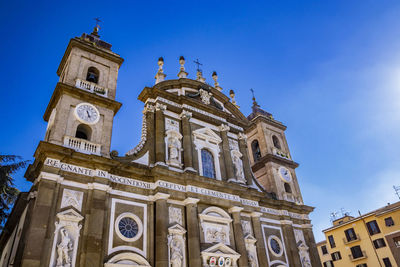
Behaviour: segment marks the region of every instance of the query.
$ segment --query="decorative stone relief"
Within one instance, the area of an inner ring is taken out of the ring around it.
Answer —
[[[251,235],[253,234],[252,229],[251,222],[246,220],[241,220],[242,228],[244,236]]]
[[[80,232],[82,225],[78,223],[84,218],[79,213],[72,209],[69,209],[64,211],[57,214],[59,221],[55,223],[56,228],[54,234],[50,264],[49,267],[74,267],[75,265],[76,258]]]
[[[185,243],[185,236],[186,230],[181,226],[177,224],[168,229],[168,240],[169,262],[169,266],[172,267],[182,267],[186,266],[186,257],[185,250],[186,252]]]
[[[70,206],[72,206],[73,207],[79,211],[81,211],[83,198],[83,192],[79,191],[72,190],[68,189],[65,188],[63,191],[63,195],[60,208],[64,208]]]
[[[229,146],[230,150],[235,150],[239,151],[239,148],[238,141],[233,139],[229,138]]]
[[[179,132],[179,122],[175,120],[169,118],[165,118],[165,128],[166,132],[168,130],[173,130],[177,132]]]
[[[239,254],[231,248],[221,243],[218,243],[202,251],[201,254],[202,259],[204,267],[211,266],[222,266],[229,267],[229,266],[238,267],[237,262],[240,257],[240,254]]]
[[[201,100],[204,104],[210,104],[210,101],[212,94],[207,91],[203,89],[200,89],[199,92]]]
[[[138,153],[144,146],[147,140],[147,126],[146,113],[149,112],[154,112],[154,106],[147,104],[144,109],[143,112],[142,125],[142,129],[141,138],[137,146],[127,152],[126,155],[134,155]]]
[[[300,259],[302,264],[302,267],[312,267],[310,259],[308,249],[309,251],[309,247],[306,244],[304,237],[303,231],[299,229],[294,229],[295,238],[296,242],[299,252]]]
[[[209,207],[202,212],[199,216],[202,228],[204,235],[204,241],[207,243],[222,243],[230,246],[230,224],[232,220],[229,214],[223,210],[219,208],[215,207]]]
[[[230,129],[230,127],[229,126],[225,124],[221,124],[219,127],[219,130],[222,131],[229,131]]]
[[[183,225],[182,218],[182,209],[174,207],[169,207],[169,224],[177,223],[181,225]]]

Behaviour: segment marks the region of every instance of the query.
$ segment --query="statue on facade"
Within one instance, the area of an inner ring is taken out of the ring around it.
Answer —
[[[171,267],[182,267],[183,265],[183,260],[182,247],[181,242],[175,239],[173,239],[171,243],[171,256],[170,261],[171,263]]]
[[[177,139],[178,138],[170,137],[168,140],[169,158],[169,160],[174,161],[179,161],[179,157],[180,143]]]
[[[235,169],[235,173],[236,177],[239,182],[243,182],[244,180],[243,164],[241,159],[236,155],[233,157],[233,161]]]
[[[251,267],[257,267],[256,259],[255,258],[252,254],[253,253],[249,253],[248,255],[249,265]]]
[[[58,253],[57,262],[57,267],[70,267],[71,265],[71,259],[68,252],[72,250],[72,246],[71,239],[68,234],[68,233],[65,228],[61,228],[60,230],[61,240],[59,244],[57,244],[57,255]]]

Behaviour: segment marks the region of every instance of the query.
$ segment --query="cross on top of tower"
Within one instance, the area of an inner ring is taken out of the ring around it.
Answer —
[[[98,34],[100,27],[99,23],[101,22],[100,18],[97,17],[93,19],[96,21],[96,24],[93,30],[92,35],[94,35],[98,36]]]
[[[197,71],[200,72],[201,72],[200,66],[204,65],[200,63],[198,59],[194,60],[196,61],[192,61],[197,65]]]

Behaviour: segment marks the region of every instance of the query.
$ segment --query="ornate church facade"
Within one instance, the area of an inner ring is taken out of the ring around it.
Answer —
[[[181,267],[219,266],[280,267],[320,267],[309,214],[314,208],[304,204],[295,171],[298,165],[291,157],[284,133],[286,127],[269,113],[260,108],[254,98],[253,111],[247,118],[240,112],[232,90],[227,97],[219,85],[217,73],[213,73],[213,85],[207,84],[200,70],[195,79],[189,79],[184,65],[186,60],[181,56],[178,79],[167,80],[163,70],[163,59],[159,58],[155,86],[144,88],[137,98],[144,103],[141,141],[123,156],[110,150],[113,119],[122,105],[115,100],[118,71],[124,59],[112,51],[110,44],[101,40],[96,27],[94,32],[71,39],[57,71],[59,79],[44,115],[44,120],[48,123],[44,140],[40,142],[34,155],[35,160],[27,169],[25,177],[34,184],[29,192],[20,193],[0,238],[0,266],[47,266],[51,267],[96,266],[115,267],[132,266]]]

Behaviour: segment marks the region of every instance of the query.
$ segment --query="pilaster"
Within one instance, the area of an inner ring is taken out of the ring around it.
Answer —
[[[241,255],[238,261],[239,267],[244,267],[249,265],[248,257],[245,243],[243,231],[241,221],[241,217],[240,213],[243,209],[242,207],[238,207],[236,206],[231,208],[230,207],[229,211],[232,215],[233,219],[233,227],[235,240],[236,248],[237,252]]]
[[[147,139],[149,150],[149,163],[151,166],[155,164],[155,159],[156,161],[155,154],[155,122],[155,107],[149,104],[147,104],[143,112],[145,113],[147,125]]]
[[[192,140],[192,133],[190,123],[190,118],[192,117],[192,113],[184,110],[180,115],[182,119],[183,144],[184,151],[183,154],[185,171],[195,171],[193,168],[193,161]]]
[[[158,193],[154,195],[155,205],[155,267],[168,267],[168,217],[169,219],[168,212],[167,199],[170,198],[168,194]]]
[[[269,266],[268,260],[266,254],[266,249],[264,244],[264,240],[261,226],[260,217],[262,214],[258,212],[255,212],[251,213],[252,224],[255,237],[257,239],[256,246],[259,262],[259,266]]]
[[[165,127],[164,112],[166,109],[166,105],[161,104],[157,102],[155,109],[156,109],[155,116],[155,152],[156,165],[166,165],[165,162]]]
[[[288,256],[289,261],[289,265],[295,267],[302,267],[298,251],[295,237],[292,225],[292,222],[288,220],[283,220],[285,221],[281,221],[281,226],[285,243],[286,245],[286,252]]]
[[[192,198],[188,198],[184,201],[186,208],[187,231],[188,249],[188,266],[193,267],[201,267],[202,263],[201,264],[200,243],[200,234],[198,218],[198,213],[197,204],[199,199]]]
[[[318,252],[311,225],[308,226],[310,227],[303,227],[303,232],[306,243],[306,244],[309,248],[309,254],[312,266],[315,267],[321,267],[321,263],[320,261]]]

